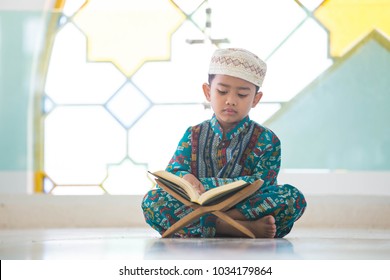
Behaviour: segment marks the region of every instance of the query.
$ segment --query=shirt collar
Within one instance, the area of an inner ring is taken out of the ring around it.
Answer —
[[[227,140],[231,140],[232,139],[240,133],[247,127],[248,127],[250,120],[249,116],[247,116],[241,120],[236,126],[227,132],[226,131],[226,136],[225,134]],[[211,127],[213,130],[219,137],[221,140],[223,137],[223,130],[214,114],[210,122],[211,122]]]

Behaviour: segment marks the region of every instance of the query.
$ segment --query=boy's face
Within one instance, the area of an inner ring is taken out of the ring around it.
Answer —
[[[203,90],[206,98],[210,103],[213,110],[221,126],[225,133],[231,129],[247,116],[251,108],[254,108],[260,100],[262,96],[261,92],[256,93],[256,89],[255,85],[242,79],[226,75],[216,75],[211,84],[212,85],[203,84]]]

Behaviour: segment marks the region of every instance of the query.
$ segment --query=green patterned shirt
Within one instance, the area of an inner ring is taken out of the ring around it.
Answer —
[[[281,156],[281,150],[280,141],[276,135],[270,130],[251,120],[248,116],[241,121],[237,126],[224,134],[222,128],[219,124],[214,114],[211,119],[194,126],[188,128],[179,143],[177,149],[167,167],[166,170],[179,176],[183,176],[190,173],[197,177],[204,186],[206,190],[237,180],[241,179],[248,182],[253,182],[258,179],[264,180],[264,186],[277,185],[277,176],[280,168]]]

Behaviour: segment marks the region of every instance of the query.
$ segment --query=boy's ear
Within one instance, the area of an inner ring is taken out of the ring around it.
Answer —
[[[210,85],[206,83],[205,83],[202,85],[203,91],[207,101],[210,102],[211,102],[210,89]]]
[[[252,104],[252,108],[255,108],[256,106],[260,101],[263,95],[264,94],[260,91],[258,92],[257,92],[255,96]]]

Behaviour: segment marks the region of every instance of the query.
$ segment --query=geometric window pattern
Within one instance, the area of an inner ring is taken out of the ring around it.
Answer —
[[[334,13],[339,6],[331,6],[332,1],[308,0],[281,0],[269,1],[247,0],[234,1],[176,0],[89,0],[65,1],[57,1],[58,13],[54,13],[48,25],[47,40],[51,46],[47,48],[44,84],[40,91],[40,102],[36,104],[40,117],[36,124],[36,191],[54,194],[142,194],[154,184],[146,177],[146,171],[165,168],[186,128],[211,117],[212,113],[205,102],[201,88],[202,83],[207,80],[207,68],[211,52],[219,47],[243,47],[255,52],[269,63],[267,76],[262,89],[264,95],[261,104],[251,112],[251,119],[262,123],[278,111],[282,103],[289,101],[330,66],[334,63],[329,54],[337,56],[344,54],[343,46],[347,49],[359,36],[352,38],[350,43],[337,46],[338,37],[335,33],[341,21]],[[351,21],[349,12],[357,10],[344,8],[343,16]],[[373,19],[368,16],[364,18],[368,22]],[[383,32],[389,32],[385,24]]]
[[[330,32],[329,38],[330,42],[330,55],[334,57],[340,57],[342,56],[370,33],[375,30],[382,34],[386,37],[390,38],[390,0],[333,0],[331,1],[325,1],[315,13],[315,15],[320,21]]]

